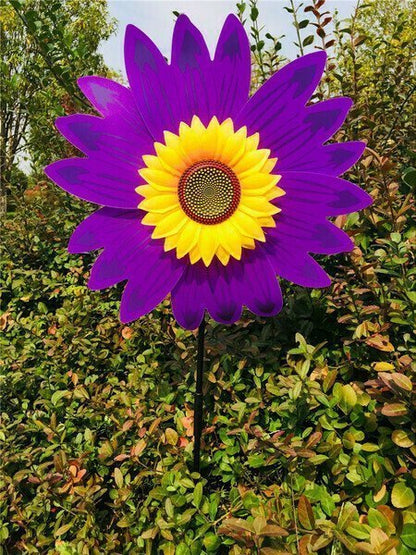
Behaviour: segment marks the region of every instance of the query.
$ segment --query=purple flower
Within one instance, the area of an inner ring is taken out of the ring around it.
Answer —
[[[323,73],[327,55],[322,50],[299,58],[276,73],[249,99],[250,73],[250,47],[243,27],[234,15],[227,17],[212,61],[201,33],[184,14],[176,21],[170,65],[147,36],[131,24],[126,28],[125,59],[130,89],[102,77],[81,77],[79,87],[103,117],[77,114],[57,119],[59,131],[88,157],[56,161],[44,170],[63,190],[103,207],[84,220],[73,233],[68,248],[74,254],[103,248],[95,262],[88,285],[92,289],[102,289],[127,280],[120,307],[120,319],[127,323],[149,312],[171,292],[174,316],[183,327],[193,329],[199,325],[206,309],[215,320],[230,325],[240,317],[243,304],[259,316],[274,316],[282,308],[282,296],[276,275],[306,287],[327,287],[331,280],[309,253],[334,254],[353,249],[352,240],[326,218],[366,208],[373,200],[357,186],[338,177],[358,160],[365,146],[363,142],[325,143],[341,126],[352,103],[349,98],[336,98],[306,106]]]

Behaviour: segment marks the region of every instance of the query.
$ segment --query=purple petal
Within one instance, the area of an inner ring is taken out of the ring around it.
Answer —
[[[203,37],[199,30],[193,25],[187,16],[182,14],[176,20],[173,36],[171,64],[172,70],[176,71],[178,84],[177,101],[181,107],[181,122],[190,123],[194,115],[198,115],[205,126],[208,124],[215,112],[216,100],[216,90],[209,52]]]
[[[143,252],[146,248],[151,240],[150,235],[142,233],[140,237],[139,233],[136,237],[128,237],[114,236],[114,240],[112,244],[106,248],[97,258],[92,268],[88,286],[91,290],[99,290],[104,289],[129,278],[132,274],[132,267],[136,265],[136,260],[141,258]],[[115,239],[118,238],[118,243]]]
[[[279,284],[274,271],[268,259],[260,249],[247,252],[242,265],[243,269],[241,288],[241,293],[244,304],[254,313],[261,316],[273,316],[280,312],[283,304],[282,296]]]
[[[240,318],[243,304],[247,306],[252,312],[262,316],[271,316],[277,314],[282,308],[282,297],[279,285],[272,267],[265,252],[259,250],[244,252],[242,260],[238,261],[232,259],[225,267],[216,259],[207,269],[201,262],[188,267],[172,293],[172,305],[175,317],[182,326],[188,329],[195,329],[201,321],[205,307],[216,321],[226,324],[232,324]]]
[[[129,322],[141,317],[155,308],[175,286],[182,274],[185,268],[184,264],[180,261],[171,252],[163,253],[163,246],[156,241],[152,241],[138,253],[134,261],[129,265],[128,276],[129,280],[124,290],[120,308],[120,318],[123,323]]]
[[[354,141],[352,142],[336,143],[318,147],[313,150],[304,153],[302,159],[279,161],[279,170],[283,172],[292,170],[299,171],[322,173],[338,176],[345,172],[359,160],[366,146],[365,142]]]
[[[370,205],[373,201],[372,197],[355,184],[339,178],[321,174],[305,172],[284,172],[278,186],[286,192],[285,196],[276,199],[275,203],[281,208],[283,213],[303,215],[307,218],[311,211],[324,217],[350,213],[363,209]]]
[[[303,56],[285,66],[270,78],[251,98],[241,111],[236,120],[236,127],[247,125],[250,134],[260,130],[261,143],[263,147],[263,136],[269,127],[275,129],[291,120],[297,117],[299,111],[303,108],[318,84],[324,70],[326,59],[326,52],[320,51]]]
[[[354,247],[354,244],[347,234],[330,222],[322,218],[322,214],[311,212],[307,218],[304,214],[289,213],[282,210],[276,218],[276,227],[268,230],[268,235],[287,242],[287,244],[299,242],[302,244],[302,250],[319,254],[334,254],[351,251]]]
[[[240,318],[242,310],[243,300],[241,296],[241,285],[243,277],[242,272],[242,265],[231,259],[225,267],[216,259],[207,269],[208,294],[205,300],[206,306],[212,318],[218,322],[225,324],[232,324]]]
[[[177,132],[180,120],[177,102],[178,97],[175,72],[168,64],[154,43],[140,30],[131,24],[126,27],[125,44],[125,64],[130,86],[140,113],[155,141],[163,141],[163,130]]]
[[[45,168],[45,174],[64,190],[84,200],[94,203],[115,208],[136,208],[140,199],[134,188],[143,183],[134,167],[110,165],[101,160],[95,160],[87,158],[71,158],[57,161]]]
[[[226,324],[232,324],[240,318],[243,304],[239,285],[240,281],[234,276],[238,273],[240,279],[242,270],[241,265],[236,265],[234,274],[230,271],[232,260],[225,267],[215,259],[207,269],[201,262],[188,266],[186,272],[175,288],[172,293],[172,304],[175,317],[182,326],[188,329],[195,329],[200,322],[204,308],[208,309],[211,315],[216,321]]]
[[[242,24],[236,16],[231,14],[227,18],[222,29],[217,46],[214,59],[214,71],[215,85],[217,92],[217,104],[215,114],[220,121],[229,117],[234,117],[245,104],[248,98],[250,87],[251,65],[251,58],[250,47],[247,35]]]
[[[348,98],[334,98],[303,108],[295,119],[285,122],[284,118],[280,118],[261,129],[261,140],[263,146],[267,146],[278,159],[276,171],[281,171],[289,165],[302,160],[304,156],[312,152],[316,155],[316,148],[321,146],[325,142],[341,127],[353,102]]]
[[[127,164],[133,166],[136,171],[144,165],[141,159],[142,155],[153,151],[153,143],[146,128],[137,126],[133,128],[116,115],[105,118],[81,114],[76,114],[58,118],[55,123],[59,131],[76,147],[89,156],[109,162],[113,159],[118,164]]]
[[[181,326],[187,329],[196,329],[200,324],[204,314],[206,299],[209,293],[207,270],[202,264],[189,264],[186,268],[181,278],[172,291],[172,308],[175,318]]]
[[[331,281],[329,277],[320,266],[310,255],[305,252],[304,247],[301,242],[287,242],[283,237],[269,237],[263,248],[267,252],[274,271],[281,277],[290,281],[306,287],[326,287],[330,285]]]
[[[250,52],[248,40],[243,27],[235,16],[228,16],[219,38],[214,60],[212,62],[204,40],[198,29],[192,24],[187,16],[181,14],[176,21],[173,38],[171,66],[168,64],[153,42],[136,27],[129,25],[126,30],[125,47],[125,63],[130,84],[138,109],[154,139],[158,141],[163,141],[163,131],[168,130],[177,133],[180,122],[190,123],[193,116],[197,114],[206,126],[214,115],[221,120],[236,114],[247,101],[250,83]]]
[[[78,84],[81,90],[96,109],[104,116],[117,116],[119,121],[134,128],[138,127],[140,130],[143,126],[143,122],[135,104],[133,95],[129,89],[109,79],[96,76],[86,76],[78,79]]]
[[[102,248],[113,246],[116,251],[120,244],[129,244],[130,241],[139,242],[150,235],[150,227],[141,225],[141,220],[145,212],[138,210],[123,210],[104,207],[93,213],[77,226],[70,239],[68,249],[69,253],[83,253]]]

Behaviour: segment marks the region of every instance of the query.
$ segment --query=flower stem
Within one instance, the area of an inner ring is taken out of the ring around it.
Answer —
[[[205,316],[204,316],[198,329],[198,345],[197,358],[196,381],[196,387],[194,405],[194,444],[193,455],[194,459],[193,464],[193,468],[194,472],[200,472],[200,454],[201,442],[203,407],[203,394],[202,390],[203,386],[204,349],[205,321]]]

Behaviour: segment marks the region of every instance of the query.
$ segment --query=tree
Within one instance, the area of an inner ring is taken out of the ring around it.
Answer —
[[[13,197],[13,168],[17,165],[20,153],[24,152],[29,155],[33,168],[38,169],[52,159],[68,152],[68,146],[59,138],[53,126],[53,121],[57,116],[79,110],[92,111],[77,88],[76,81],[78,76],[94,73],[105,75],[110,73],[97,49],[101,41],[107,39],[115,29],[115,21],[109,18],[106,0],[68,0],[56,2],[45,0],[0,0],[2,56],[1,63],[2,82],[0,163],[1,161],[3,213],[6,205],[5,201],[6,189]]]

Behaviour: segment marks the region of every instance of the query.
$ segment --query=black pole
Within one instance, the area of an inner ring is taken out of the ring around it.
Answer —
[[[205,317],[205,315],[198,329],[198,345],[197,358],[196,381],[196,388],[194,404],[194,444],[193,455],[194,459],[193,464],[193,470],[196,472],[200,472],[200,452],[202,427],[203,405],[203,392],[202,394],[203,380],[204,354]]]

